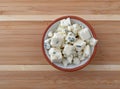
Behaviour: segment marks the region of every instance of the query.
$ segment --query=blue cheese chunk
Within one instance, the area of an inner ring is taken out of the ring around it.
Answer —
[[[50,47],[50,40],[52,39],[46,39],[44,42],[44,46],[46,49],[50,49],[51,45]]]
[[[72,30],[75,35],[77,35],[79,33],[77,32],[81,30],[81,28],[79,24],[73,24],[72,27],[73,25],[73,30]]]
[[[83,29],[78,32],[79,37],[83,40],[87,40],[91,38],[91,35],[88,28],[85,28]]]
[[[67,66],[69,63],[67,59],[63,59],[62,62],[65,68],[66,66],[67,68]]]
[[[96,38],[91,38],[90,40],[90,44],[91,46],[95,46],[98,41],[99,40],[94,39]]]
[[[68,19],[64,19],[60,21],[60,26],[64,27],[67,26],[71,25],[71,23],[70,18],[66,18]]]
[[[79,57],[80,61],[86,60],[85,59],[84,55],[80,56]]]
[[[74,57],[76,58],[73,58],[73,64],[77,64],[76,65],[80,64],[80,61],[78,57]]]
[[[69,26],[67,27],[68,31],[72,31],[73,30],[73,26]]]
[[[50,31],[49,33],[48,31],[48,37],[52,37],[53,35],[54,34]]]
[[[82,40],[78,40],[74,43],[74,47],[76,48],[76,51],[81,51],[83,48],[84,50],[84,48],[86,44],[87,43]]]
[[[71,43],[72,44],[76,41],[76,37],[75,36],[72,32],[68,32],[68,33],[65,39],[67,43]]]
[[[83,51],[78,51],[77,55],[78,53],[78,58],[81,59],[83,54]]]
[[[60,48],[62,45],[64,40],[65,34],[61,32],[57,32],[59,33],[54,33],[54,35],[51,39],[51,42],[50,43],[52,47],[55,47]]]
[[[71,56],[67,56],[68,63],[71,64],[72,64],[73,56],[74,55],[69,55]]]
[[[73,54],[75,50],[74,46],[67,44],[66,44],[63,50],[63,54],[67,56],[73,55]]]
[[[61,32],[65,34],[66,34],[66,30],[65,32],[66,29],[63,27],[59,26],[57,29],[57,32]]]
[[[84,50],[83,55],[86,59],[87,58],[90,56],[90,47],[91,46],[87,45]]]
[[[59,63],[62,62],[62,54],[60,49],[55,48],[51,48],[49,51],[49,55],[50,55],[51,62],[55,62]]]

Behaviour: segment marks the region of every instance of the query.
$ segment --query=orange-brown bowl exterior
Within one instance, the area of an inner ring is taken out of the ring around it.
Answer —
[[[44,38],[46,34],[46,33],[51,26],[58,21],[60,21],[61,20],[69,17],[70,18],[78,20],[82,22],[86,25],[87,25],[90,30],[91,30],[92,34],[95,39],[97,38],[93,28],[87,21],[79,17],[75,16],[63,16],[61,17],[60,17],[53,21],[46,29],[43,35],[42,42],[42,47],[43,53],[46,59],[49,63],[50,64],[57,69],[60,70],[67,72],[71,72],[79,70],[83,68],[89,64],[94,57],[96,53],[97,45],[94,47],[94,49],[93,53],[88,61],[84,64],[80,66],[73,68],[68,68],[70,69],[66,68],[62,68],[58,66],[51,62],[47,55],[46,54],[44,48]]]

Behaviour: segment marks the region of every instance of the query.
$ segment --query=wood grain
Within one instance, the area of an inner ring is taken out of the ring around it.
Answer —
[[[16,71],[18,72],[14,71],[3,71],[1,72],[0,73],[0,80],[8,80],[6,79],[11,80],[34,80],[34,79],[36,80],[54,80],[52,81],[59,80],[81,80],[79,79],[84,80],[95,80],[95,79],[103,81],[101,80],[120,80],[120,76],[119,78],[120,72],[116,71],[112,72],[113,71],[106,71],[108,72],[102,71],[98,72],[100,71],[95,72],[97,71],[82,71],[70,72],[54,71],[48,71],[50,72],[44,71]],[[114,75],[116,77],[111,77]],[[46,82],[48,81],[44,81]]]
[[[0,65],[0,72],[4,72],[2,71],[6,72],[4,71],[10,71],[8,72],[13,71],[11,72],[16,71],[32,71],[30,72],[37,71],[49,71],[47,72],[52,71],[59,71],[50,65]],[[84,68],[81,70],[79,71],[97,71],[95,72],[100,71],[98,72],[103,71],[120,71],[120,65],[88,65],[88,66]]]
[[[61,14],[63,15],[1,15],[0,17],[0,21],[52,21],[59,17],[63,16],[67,16],[65,15]],[[120,19],[120,15],[76,15],[74,16],[78,16],[87,20],[91,20],[96,21],[96,20],[103,21],[107,20],[108,21],[119,21]],[[71,14],[69,15],[73,15],[75,14]]]
[[[120,87],[120,76],[119,78],[120,72],[109,72],[111,71],[105,72],[104,71],[98,72],[91,72],[81,71],[70,73],[58,71],[49,71],[49,73],[46,71],[37,72],[33,72],[29,71],[30,72],[0,72],[0,88],[3,89],[36,89],[41,89],[39,88],[46,89],[61,89],[61,88],[65,89],[69,89],[70,86],[70,89],[81,89],[79,88],[86,89],[92,89],[90,88],[99,89],[119,89]],[[114,78],[113,76],[114,74]]]
[[[45,15],[66,14],[66,15],[71,14],[75,14],[73,15],[80,14],[120,14],[120,1],[118,0],[61,0],[57,1],[55,0],[51,0],[49,3],[48,0],[34,0],[36,1],[30,0],[1,0],[0,3],[0,14],[3,15],[29,15],[27,14],[36,15],[41,14]]]
[[[92,89],[90,88],[99,89],[114,89],[112,88],[117,89],[119,89],[120,87],[119,88],[120,82],[120,80],[96,80],[97,79],[93,80],[70,80],[72,81],[68,80],[47,80],[47,82],[43,80],[39,80],[35,79],[37,80],[1,80],[0,84],[0,88],[3,89],[35,89],[33,88],[37,89],[41,89],[39,88],[46,89],[62,89],[60,88],[65,89],[69,89],[68,87],[70,87],[70,89],[80,89],[80,88],[85,89]],[[89,87],[90,85],[91,87],[91,88]]]
[[[20,64],[22,65],[25,64],[31,65],[29,64],[48,64],[42,52],[42,47],[41,43],[42,41],[42,37],[46,27],[52,22],[50,21],[30,21],[32,22],[26,21],[18,21],[8,22],[4,21],[6,22],[0,22],[0,64],[5,64],[3,65],[12,64],[10,65],[15,64],[15,65]],[[98,44],[98,50],[96,55],[91,64],[120,64],[120,48],[119,46],[120,42],[119,37],[120,39],[120,30],[119,32],[120,25],[120,21],[89,21],[89,22],[94,28],[97,35],[99,41]]]
[[[45,62],[45,57],[44,59],[40,46],[41,48],[41,43],[42,35],[46,27],[48,22],[47,23],[45,22],[0,22],[1,23],[0,26],[1,30],[0,28],[0,52],[1,50],[0,55],[0,64],[23,64],[21,63],[26,64],[39,64],[42,62],[40,61]]]
[[[49,0],[0,0],[0,89],[120,89],[120,44],[120,5],[120,0]],[[48,64],[42,52],[41,40],[46,27],[50,24],[53,19],[64,15],[74,15],[82,17],[88,21],[94,28],[97,35],[99,41],[98,44],[98,49],[95,57],[92,61],[88,66],[81,70],[76,72],[64,72],[57,70]]]

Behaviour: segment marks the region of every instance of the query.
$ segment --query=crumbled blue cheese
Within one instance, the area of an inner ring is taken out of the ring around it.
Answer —
[[[84,48],[86,44],[87,43],[82,40],[78,40],[74,43],[74,47],[75,47],[77,51],[82,51]]]
[[[88,28],[85,28],[83,29],[78,32],[79,37],[83,40],[87,40],[91,38],[91,35]]]
[[[68,26],[67,30],[68,28],[68,32],[69,30],[71,32],[74,28],[72,27],[74,26]]]
[[[50,31],[48,34],[48,37],[52,37],[53,35],[54,34]]]
[[[51,42],[50,43],[52,47],[56,47],[60,48],[62,45],[64,40],[65,34],[61,32],[57,32],[59,33],[54,33],[54,35],[51,39]]]
[[[60,63],[62,60],[62,54],[60,49],[55,48],[51,48],[49,51],[49,55],[50,55],[51,62],[56,62]]]
[[[98,41],[99,40],[94,39],[96,38],[91,38],[90,40],[90,44],[91,46],[95,46]]]
[[[53,62],[62,63],[64,67],[68,67],[66,66],[73,64],[78,65],[83,61],[89,57],[90,57],[91,53],[91,49],[90,48],[95,46],[98,40],[97,40],[94,38],[92,36],[88,28],[87,29],[84,25],[75,23],[71,23],[71,22],[70,18],[66,18],[68,19],[64,19],[60,21],[60,23],[54,32],[52,31],[48,32],[47,37],[48,37],[44,42],[44,46],[46,50],[47,50],[50,57],[51,62]]]
[[[68,19],[64,19],[60,21],[60,26],[64,26],[63,27],[71,25],[71,23],[70,18],[66,18]]]
[[[90,51],[90,47],[91,46],[87,45],[84,50],[83,54],[85,58],[88,58],[89,57],[91,52]]]
[[[67,43],[74,43],[76,41],[76,37],[75,36],[72,32],[68,32],[68,33],[65,39]]]
[[[80,64],[80,61],[78,57],[74,57],[76,58],[73,58],[73,64],[77,64],[76,65]]]
[[[67,68],[67,66],[69,63],[67,59],[63,59],[62,62],[65,68],[66,66]]]
[[[46,39],[44,42],[44,46],[46,49],[50,49],[51,45],[50,47],[50,40],[52,39]]]
[[[71,55],[73,55],[73,54],[75,50],[74,46],[67,44],[66,44],[63,50],[63,54],[67,56],[67,57]]]
[[[71,64],[72,64],[73,56],[74,55],[69,55],[71,56],[67,56],[68,63]]]
[[[78,33],[78,31],[82,30],[81,29],[80,25],[76,24],[71,25],[73,26],[73,30],[72,30],[75,35],[79,34]]]

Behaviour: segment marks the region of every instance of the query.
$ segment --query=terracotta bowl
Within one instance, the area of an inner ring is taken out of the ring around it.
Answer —
[[[43,36],[42,43],[42,48],[44,55],[46,59],[49,63],[50,64],[54,67],[60,70],[70,72],[82,69],[83,68],[89,64],[90,62],[94,57],[96,52],[97,46],[97,44],[95,47],[91,48],[92,52],[90,57],[86,59],[84,59],[86,60],[82,62],[78,65],[70,65],[66,67],[65,68],[62,64],[58,63],[52,63],[50,60],[50,56],[49,58],[48,52],[44,47],[44,41],[47,37],[47,33],[52,30],[56,30],[54,29],[57,28],[59,24],[59,21],[63,19],[65,19],[69,17],[70,18],[72,23],[84,24],[83,25],[83,26],[88,27],[92,36],[96,39],[96,35],[93,28],[88,22],[81,18],[76,16],[63,16],[59,18],[58,18],[51,23],[46,29]]]

